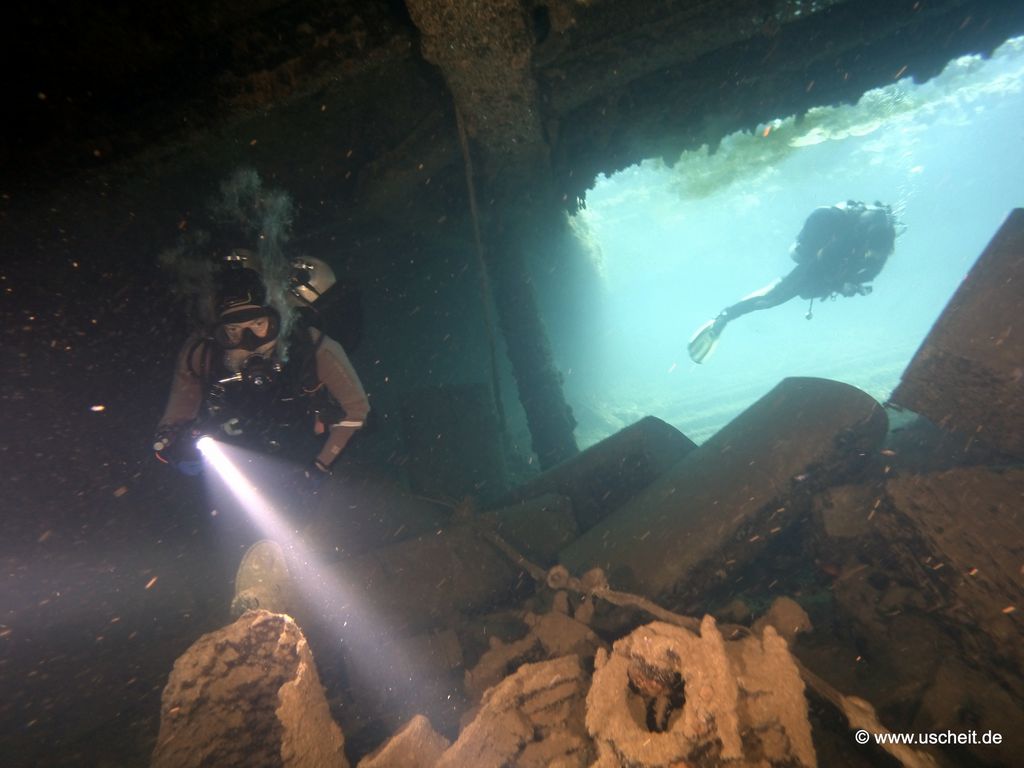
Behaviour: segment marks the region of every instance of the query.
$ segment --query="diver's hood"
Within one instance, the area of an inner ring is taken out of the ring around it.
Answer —
[[[248,307],[263,306],[266,302],[267,291],[260,273],[240,262],[228,262],[216,277],[215,310],[219,318],[229,313],[233,314]]]

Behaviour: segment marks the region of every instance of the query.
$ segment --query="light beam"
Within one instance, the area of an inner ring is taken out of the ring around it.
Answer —
[[[362,687],[373,686],[378,690],[385,689],[400,700],[415,691],[420,673],[403,641],[371,609],[367,590],[347,584],[330,564],[322,563],[287,522],[286,518],[266,499],[227,454],[221,444],[209,437],[202,437],[196,446],[251,519],[266,537],[278,543],[285,552],[292,584],[302,595],[303,614],[317,624],[327,625],[332,636],[348,649],[348,656],[353,659],[352,676],[361,680]]]
[[[203,436],[197,442],[197,447],[217,473],[245,511],[265,535],[283,545],[292,546],[294,542],[294,536],[280,515],[248,479],[227,456],[219,444],[208,436]]]

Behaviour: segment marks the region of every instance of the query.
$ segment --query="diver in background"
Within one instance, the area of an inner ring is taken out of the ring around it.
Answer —
[[[194,441],[201,434],[263,450],[276,451],[288,432],[304,421],[316,434],[327,434],[322,448],[303,473],[315,490],[329,474],[330,467],[369,414],[369,402],[358,377],[342,346],[317,327],[315,302],[336,282],[329,266],[317,259],[293,259],[286,320],[267,300],[267,288],[251,253],[237,248],[229,257],[219,274],[212,327],[189,337],[179,354],[168,401],[153,444],[157,458],[187,474],[196,474],[203,468]]]
[[[849,201],[828,207],[819,207],[810,214],[790,251],[796,265],[788,274],[720,312],[718,316],[701,326],[689,342],[688,351],[694,362],[701,363],[712,352],[727,324],[748,313],[777,306],[797,297],[812,301],[841,296],[869,295],[872,289],[868,284],[879,274],[893,250],[896,235],[895,220],[891,208],[878,202],[869,206],[861,202]],[[809,307],[806,317],[810,319],[812,315]]]

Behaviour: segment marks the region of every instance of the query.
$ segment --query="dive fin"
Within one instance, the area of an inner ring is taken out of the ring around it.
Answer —
[[[716,318],[708,321],[700,327],[691,339],[688,346],[689,355],[694,362],[701,363],[711,354],[717,345],[722,329]]]

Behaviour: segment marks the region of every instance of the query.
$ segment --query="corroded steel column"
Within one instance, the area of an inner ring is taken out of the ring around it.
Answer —
[[[480,195],[480,235],[492,294],[533,443],[542,468],[550,467],[578,453],[573,432],[576,424],[562,391],[562,381],[554,363],[525,257],[534,232],[550,230],[554,210],[548,148],[541,120],[536,84],[531,67],[533,35],[529,20],[519,0],[490,0],[486,2],[460,2],[456,0],[406,0],[410,15],[422,34],[422,55],[440,68],[451,91],[479,164],[474,162]]]

